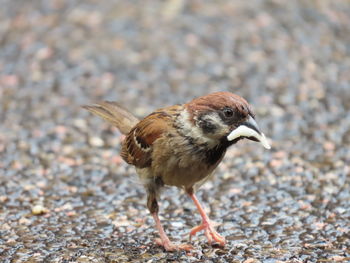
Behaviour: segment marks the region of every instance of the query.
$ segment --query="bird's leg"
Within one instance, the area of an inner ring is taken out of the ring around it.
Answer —
[[[218,243],[219,243],[220,246],[224,246],[226,241],[225,242],[225,238],[218,234],[214,228],[214,224],[209,218],[200,203],[197,198],[193,192],[193,190],[191,190],[187,192],[195,204],[202,218],[202,224],[195,227],[191,229],[190,234],[190,240],[193,235],[194,235],[199,231],[204,230],[209,243],[210,244],[211,244],[213,240]]]
[[[185,244],[177,245],[172,243],[169,239],[163,228],[159,218],[158,215],[159,207],[156,199],[156,195],[155,191],[148,191],[148,194],[147,205],[154,219],[156,226],[157,229],[159,233],[160,238],[156,239],[156,243],[161,246],[163,246],[166,251],[170,251],[183,250],[190,251],[193,247],[190,245]]]

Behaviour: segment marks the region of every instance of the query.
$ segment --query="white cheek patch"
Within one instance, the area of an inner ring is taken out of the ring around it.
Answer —
[[[244,125],[241,125],[230,133],[227,137],[228,141],[231,141],[240,137],[253,137],[257,139],[266,149],[271,149],[271,147],[268,142],[264,134],[262,133],[260,134],[254,130]]]
[[[216,146],[218,142],[215,140],[204,135],[202,129],[201,129],[195,125],[190,121],[190,116],[187,110],[184,110],[180,115],[178,121],[178,123],[181,128],[181,132],[182,134],[191,138],[194,138],[198,144],[206,144],[212,147]]]
[[[218,115],[217,113],[210,113],[212,114],[207,114],[204,118],[204,120],[209,120],[216,124],[219,124],[219,126],[224,126],[224,124],[221,119]]]

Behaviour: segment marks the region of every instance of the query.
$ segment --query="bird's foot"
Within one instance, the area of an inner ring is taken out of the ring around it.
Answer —
[[[192,246],[188,244],[180,244],[178,245],[174,244],[169,240],[162,240],[159,238],[158,237],[155,241],[158,245],[162,246],[167,251],[177,251],[182,250],[189,251],[193,250],[193,246]]]
[[[226,242],[225,238],[219,234],[218,234],[214,228],[214,225],[217,224],[210,221],[203,221],[202,224],[195,227],[191,229],[190,234],[190,241],[192,237],[192,236],[196,234],[198,232],[202,230],[204,230],[206,238],[208,239],[209,244],[212,244],[213,241],[217,242],[220,246],[224,247]]]

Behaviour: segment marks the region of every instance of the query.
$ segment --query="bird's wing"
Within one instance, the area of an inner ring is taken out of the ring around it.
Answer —
[[[159,138],[167,131],[172,128],[172,122],[173,114],[179,110],[181,106],[176,105],[173,106],[157,110],[142,120],[130,131],[125,140],[123,144],[121,155],[126,162],[135,166],[138,168],[143,168],[151,166],[152,162],[153,143]]]

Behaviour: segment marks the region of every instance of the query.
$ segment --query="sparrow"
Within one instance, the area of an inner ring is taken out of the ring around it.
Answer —
[[[214,170],[222,160],[228,147],[243,139],[259,142],[267,149],[271,148],[265,136],[260,130],[255,120],[255,116],[250,106],[246,100],[239,96],[229,92],[217,92],[196,98],[189,102],[181,105],[176,105],[158,109],[141,120],[115,102],[106,101],[90,105],[84,105],[83,108],[101,117],[119,129],[125,136],[122,143],[121,156],[124,161],[136,168],[137,173],[144,183],[147,193],[147,206],[155,222],[160,238],[156,239],[156,243],[164,247],[165,251],[184,250],[192,250],[192,246],[188,244],[175,244],[171,242],[164,230],[158,216],[159,208],[158,201],[161,188],[165,186],[175,186],[184,190],[193,201],[199,212],[203,222],[189,231],[190,238],[202,229],[210,245],[213,241],[225,247],[225,238],[216,231],[213,223],[209,218],[195,194],[196,190],[212,175]]]

